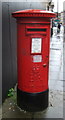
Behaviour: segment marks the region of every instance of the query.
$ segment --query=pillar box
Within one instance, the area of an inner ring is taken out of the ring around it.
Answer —
[[[12,16],[16,18],[17,22],[17,69],[18,79],[17,96],[17,103],[19,107],[27,111],[34,112],[41,111],[47,108],[48,106],[48,94],[49,90],[48,83],[49,65],[49,61],[50,43],[50,27],[51,19],[56,16],[55,15],[54,13],[47,11],[33,9],[27,10],[17,11],[13,13],[12,12]]]

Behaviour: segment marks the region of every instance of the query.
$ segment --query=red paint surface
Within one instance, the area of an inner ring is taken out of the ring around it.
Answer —
[[[17,22],[17,58],[18,74],[18,88],[23,91],[27,92],[32,93],[42,92],[48,89],[48,82],[49,66],[49,58],[50,42],[50,20],[49,16],[48,18],[43,17],[41,18],[37,16],[37,19],[35,16],[34,19],[30,17],[29,19],[29,17],[25,18],[26,17],[20,18],[19,19],[18,16],[17,17],[18,19]],[[42,49],[41,53],[39,53],[31,54],[31,46],[32,38],[42,38]],[[22,11],[21,10],[20,15],[19,12],[17,12],[13,13],[14,18],[15,16],[19,14],[20,16],[23,13],[30,13],[32,12],[32,14],[35,13],[40,13],[40,11],[34,10],[36,11],[32,10],[34,11],[29,11],[25,12],[26,11]],[[33,62],[33,56],[35,55],[41,55],[42,57],[42,62],[38,62],[38,63]],[[28,28],[33,29],[31,28],[37,29],[42,28],[46,28],[46,31],[45,32],[41,31],[35,32],[28,31]],[[45,67],[43,67],[44,64],[48,65]],[[41,12],[44,14],[47,12]],[[53,16],[54,18],[54,14],[51,13]],[[31,21],[31,23],[28,22]],[[50,14],[49,12],[48,15]]]
[[[12,13],[13,16],[16,17],[46,17],[49,18],[47,17],[51,18],[56,16],[55,13],[54,13],[50,11],[41,10],[37,9],[26,9],[28,10],[17,11]]]

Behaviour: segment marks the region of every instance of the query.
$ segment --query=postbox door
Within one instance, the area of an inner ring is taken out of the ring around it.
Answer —
[[[46,91],[44,90],[48,89],[48,74],[49,60],[48,45],[48,39],[46,35],[42,36],[42,35],[39,36],[38,34],[36,37],[32,36],[31,39],[31,51],[32,63],[32,67],[31,71],[32,75],[31,76],[32,78],[30,80],[32,85],[33,82],[35,82],[35,91],[37,92],[42,91]],[[34,85],[33,86],[34,88]]]

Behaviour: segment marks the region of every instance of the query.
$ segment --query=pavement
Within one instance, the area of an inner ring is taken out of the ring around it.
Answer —
[[[65,61],[65,53],[64,53],[63,52],[63,47],[65,47],[65,43],[63,43],[63,27],[61,27],[61,30],[59,34],[57,34],[57,32],[55,30],[57,28],[54,28],[54,31],[55,31],[54,34],[51,39],[50,50],[50,59],[49,74],[49,107],[45,110],[41,112],[37,112],[33,114],[35,115],[31,114],[33,113],[27,112],[19,108],[18,107],[16,103],[16,87],[15,89],[15,93],[14,97],[11,97],[5,100],[4,104],[3,102],[2,111],[2,118],[31,118],[29,119],[34,118],[34,119],[37,118],[63,118],[63,99],[65,100],[64,96],[63,98],[63,84],[64,86],[63,82],[65,82],[65,77],[63,77],[63,73],[65,73],[65,71],[63,71],[63,54],[64,54],[64,61]],[[64,95],[65,97],[65,90],[64,91]],[[65,85],[64,87],[65,89]]]

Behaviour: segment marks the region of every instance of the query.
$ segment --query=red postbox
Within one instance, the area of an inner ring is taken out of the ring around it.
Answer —
[[[15,17],[17,20],[17,60],[18,80],[17,97],[17,103],[19,107],[25,110],[30,111],[41,111],[48,107],[48,90],[49,90],[48,86],[48,82],[49,64],[49,59],[50,41],[50,28],[51,18],[55,17],[55,14],[51,12],[47,11],[32,9],[28,10],[25,10],[19,11],[12,13],[13,17]]]

